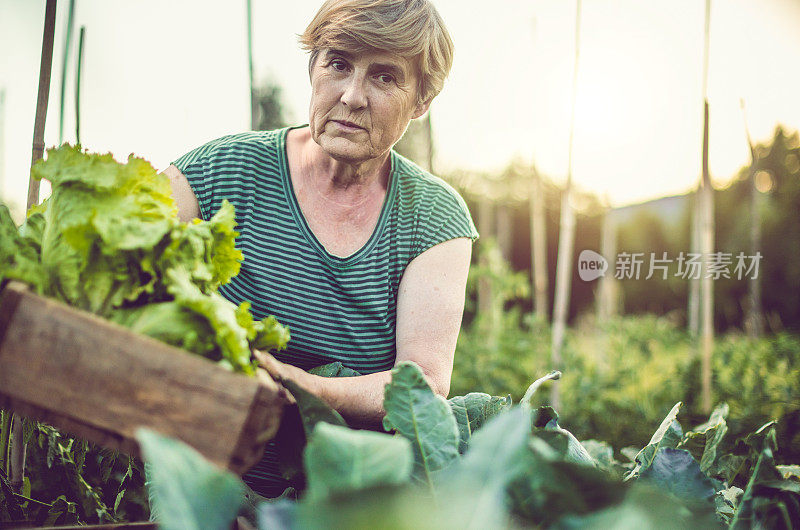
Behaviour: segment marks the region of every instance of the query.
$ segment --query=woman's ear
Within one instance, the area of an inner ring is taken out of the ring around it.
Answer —
[[[412,120],[418,118],[428,111],[429,108],[432,101],[432,98],[422,102],[418,103],[416,107],[412,116]]]

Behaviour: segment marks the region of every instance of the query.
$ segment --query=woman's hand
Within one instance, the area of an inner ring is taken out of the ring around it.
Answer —
[[[280,384],[285,380],[290,380],[311,393],[315,393],[315,376],[306,372],[300,368],[281,362],[274,358],[271,354],[257,350],[253,350],[254,357],[259,361],[260,367],[264,369],[271,378]]]

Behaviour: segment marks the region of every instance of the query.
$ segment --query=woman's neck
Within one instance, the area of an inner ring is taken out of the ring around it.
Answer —
[[[311,137],[307,131],[300,131],[301,135],[297,138],[299,150],[302,177],[311,188],[324,198],[341,206],[357,206],[377,193],[382,194],[387,190],[391,163],[388,152],[381,158],[358,163],[351,163],[331,158]]]

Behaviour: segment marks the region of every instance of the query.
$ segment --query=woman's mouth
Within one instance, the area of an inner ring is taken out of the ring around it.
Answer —
[[[345,132],[353,132],[364,131],[364,128],[352,122],[344,120],[331,120],[331,122],[335,124],[337,128]]]

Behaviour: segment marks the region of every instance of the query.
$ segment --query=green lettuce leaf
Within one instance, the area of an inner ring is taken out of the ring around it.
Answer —
[[[229,362],[236,370],[251,374],[255,372],[255,365],[251,360],[251,354],[248,338],[249,330],[241,326],[240,322],[245,314],[249,315],[246,305],[237,306],[214,291],[208,294],[203,293],[198,286],[192,283],[190,274],[185,268],[169,269],[165,275],[168,285],[167,290],[173,296],[177,304],[192,311],[198,315],[204,317],[215,333],[216,341],[220,348],[223,358]]]
[[[235,245],[237,233],[234,207],[225,200],[210,221],[179,222],[168,179],[143,159],[130,156],[125,164],[116,162],[110,154],[89,154],[67,144],[48,151],[47,156],[32,167],[33,178],[48,179],[54,187],[49,199],[31,209],[25,223],[17,231],[5,206],[0,210],[0,281],[19,279],[33,286],[38,292],[112,320],[141,333],[210,358],[231,369],[254,375],[256,369],[251,359],[251,347],[267,350],[286,348],[290,332],[272,317],[254,321],[248,301],[237,306],[225,300],[216,290],[239,272],[243,256]]]
[[[39,244],[34,228],[40,225],[41,214],[36,218],[30,230],[24,231],[22,227],[18,229],[12,218],[8,209],[5,205],[0,204],[0,286],[6,280],[18,280],[31,285],[38,292],[42,292],[45,281],[44,272],[39,261]]]

